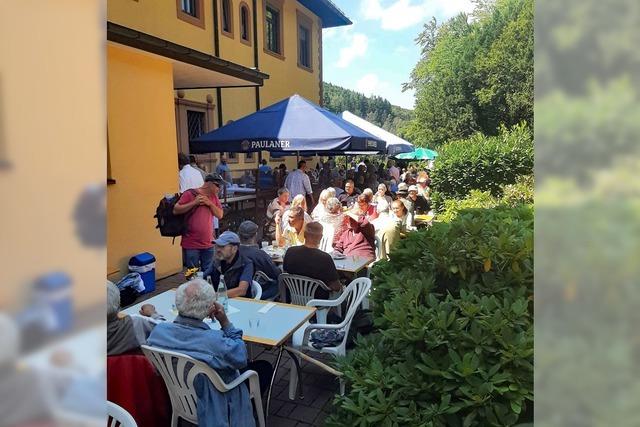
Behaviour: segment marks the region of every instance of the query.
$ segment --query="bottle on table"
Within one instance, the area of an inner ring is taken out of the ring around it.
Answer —
[[[224,308],[225,312],[228,311],[228,297],[227,290],[223,275],[220,275],[219,286],[218,284],[217,295],[217,300]]]

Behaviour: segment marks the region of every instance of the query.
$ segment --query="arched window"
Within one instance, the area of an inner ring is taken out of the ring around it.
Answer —
[[[231,0],[221,0],[221,21],[222,32],[232,36],[233,34],[232,13],[231,4]]]
[[[250,25],[249,10],[247,4],[242,4],[240,8],[240,32],[241,40],[248,42],[250,42]]]

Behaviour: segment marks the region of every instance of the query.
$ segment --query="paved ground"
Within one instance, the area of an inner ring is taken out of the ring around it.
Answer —
[[[303,393],[304,399],[288,400],[289,370],[292,363],[287,353],[284,352],[272,394],[272,399],[269,418],[267,423],[268,427],[297,427],[322,426],[325,419],[332,410],[332,401],[339,388],[338,382],[335,377],[316,366],[307,362],[302,362]],[[143,299],[146,299],[184,283],[184,275],[177,274],[158,281],[154,292],[145,295]],[[277,356],[277,352],[253,345],[250,350],[255,360],[266,360],[274,364]],[[329,363],[331,358],[323,359]],[[142,298],[135,302],[141,302]]]

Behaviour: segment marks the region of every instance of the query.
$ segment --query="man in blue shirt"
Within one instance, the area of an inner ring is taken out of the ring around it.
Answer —
[[[174,321],[159,324],[154,328],[147,341],[148,345],[182,353],[205,363],[217,372],[225,383],[230,383],[240,375],[240,371],[250,369],[258,372],[262,391],[266,391],[271,375],[271,365],[265,361],[258,361],[247,364],[247,353],[246,346],[242,339],[243,331],[234,327],[228,319],[222,306],[215,302],[215,291],[205,280],[197,279],[183,284],[177,289],[175,303],[179,314]],[[206,377],[199,375],[195,380],[194,385],[198,400],[197,405],[198,425],[207,427],[254,426],[253,410],[246,384],[241,385],[225,393],[220,393]],[[207,316],[220,322],[221,330],[213,330],[204,320]]]
[[[238,297],[244,297],[251,298],[251,284],[253,279],[254,269],[253,263],[239,252],[240,240],[238,235],[230,231],[225,231],[215,241],[214,265],[209,274],[205,273],[205,277],[210,275],[214,286],[217,288],[221,275],[223,275],[228,292],[229,298]]]
[[[215,172],[220,175],[223,179],[225,181],[229,183],[231,183],[232,182],[231,171],[224,156],[220,156],[220,164],[216,167],[216,171]]]

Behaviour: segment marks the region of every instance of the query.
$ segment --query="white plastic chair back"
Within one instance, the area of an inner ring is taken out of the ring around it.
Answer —
[[[335,233],[335,229],[334,225],[326,222],[321,222],[323,229],[323,236],[320,243],[319,249],[330,254],[333,250],[333,241]]]
[[[107,412],[108,418],[107,423],[108,427],[137,427],[137,424],[133,417],[122,407],[112,402],[107,401]]]
[[[260,300],[262,296],[262,288],[260,284],[255,280],[253,280],[251,286],[251,292],[253,299],[258,300]]]
[[[310,300],[314,299],[314,295],[317,288],[321,288],[330,291],[330,290],[322,281],[304,276],[284,273],[279,276],[279,281],[283,282],[290,293],[291,297],[291,303],[297,305],[306,305]]]
[[[376,260],[380,260],[381,258],[381,252],[382,242],[380,238],[376,232],[375,239],[375,248]]]
[[[205,375],[219,392],[224,393],[242,384],[245,380],[249,378],[249,393],[254,402],[259,426],[263,427],[265,424],[258,378],[256,371],[246,371],[238,378],[228,385],[223,382],[217,372],[202,362],[180,353],[153,347],[142,344],[141,349],[145,355],[159,372],[165,382],[172,405],[173,412],[172,417],[172,427],[178,427],[178,418],[182,418],[190,423],[198,424],[197,413],[197,402],[198,398],[195,389],[194,381],[199,374]]]

